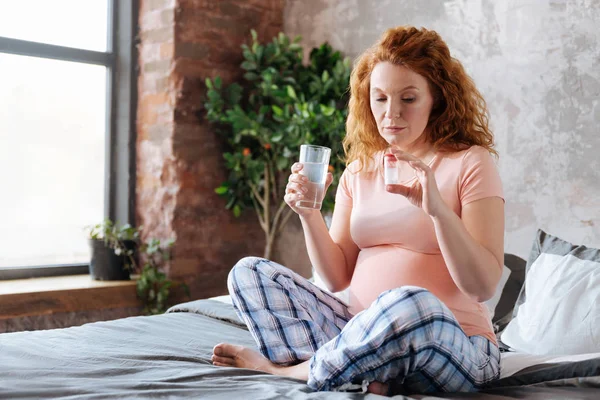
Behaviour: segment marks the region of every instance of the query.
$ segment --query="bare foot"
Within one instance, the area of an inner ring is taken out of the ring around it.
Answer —
[[[292,366],[281,366],[273,363],[259,353],[251,349],[242,346],[223,343],[214,346],[212,360],[214,365],[220,366],[244,368],[266,372],[271,374],[285,376],[307,381],[309,370],[309,360],[300,363]]]
[[[213,350],[213,355],[211,359],[214,365],[220,366],[244,368],[261,371],[273,374],[277,373],[278,366],[277,366],[264,357],[259,353],[251,349],[241,346],[224,343],[220,343],[215,346]]]
[[[388,395],[388,393],[389,385],[376,381],[372,381],[368,386],[367,391],[370,393],[386,396]]]

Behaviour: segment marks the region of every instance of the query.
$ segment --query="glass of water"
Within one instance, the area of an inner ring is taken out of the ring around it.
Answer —
[[[331,149],[327,147],[312,145],[301,145],[300,150],[300,158],[299,162],[304,165],[300,173],[308,178],[308,182],[304,185],[308,190],[304,194],[304,198],[296,203],[296,207],[303,208],[320,210],[325,192],[325,185],[330,157]]]

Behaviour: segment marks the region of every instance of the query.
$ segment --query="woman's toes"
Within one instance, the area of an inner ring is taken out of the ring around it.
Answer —
[[[218,362],[215,362],[211,363],[215,366],[224,367],[231,367],[231,365],[227,364],[223,364]]]
[[[235,358],[238,354],[243,348],[242,346],[234,345],[226,343],[220,343],[214,347],[213,352],[215,355],[220,356],[226,357]]]
[[[388,393],[389,385],[376,381],[372,381],[368,386],[367,392],[371,393],[386,396]]]
[[[213,355],[211,358],[211,361],[216,365],[222,365],[233,366],[234,363],[232,359],[230,358]]]

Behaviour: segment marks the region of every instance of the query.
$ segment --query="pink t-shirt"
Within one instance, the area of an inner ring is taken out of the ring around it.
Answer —
[[[472,300],[460,291],[451,277],[442,256],[431,219],[422,209],[413,205],[403,196],[386,192],[381,164],[383,152],[374,157],[378,169],[363,170],[355,174],[358,163],[354,162],[343,172],[336,194],[336,206],[352,206],[351,221],[351,236],[360,250],[350,285],[350,311],[356,313],[366,308],[384,291],[406,285],[419,286],[427,289],[440,299],[454,314],[467,336],[482,335],[496,343],[489,314],[485,305]],[[438,153],[429,165],[433,169],[442,198],[460,218],[463,205],[473,201],[494,196],[503,198],[502,183],[493,158],[485,148],[474,146],[466,150],[452,153]]]

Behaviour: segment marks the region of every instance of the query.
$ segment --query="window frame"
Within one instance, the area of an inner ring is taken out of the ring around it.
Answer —
[[[105,202],[104,216],[123,223],[135,224],[135,161],[137,89],[138,58],[137,49],[139,42],[139,0],[124,1],[108,0],[107,41],[107,52],[102,52],[10,38],[0,36],[0,53],[19,55],[99,65],[107,67],[106,94],[106,119],[105,175],[104,190]],[[0,280],[82,274],[89,273],[89,263],[77,264],[7,267],[0,267]]]

